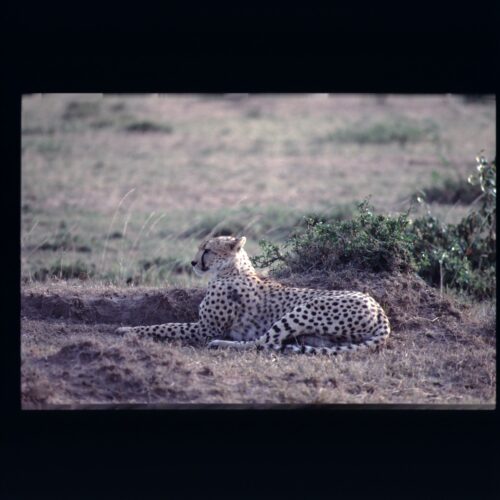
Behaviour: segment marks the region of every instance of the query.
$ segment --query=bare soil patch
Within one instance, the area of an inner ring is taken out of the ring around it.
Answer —
[[[347,269],[341,273],[283,278],[284,283],[318,288],[357,289],[371,293],[388,312],[394,332],[386,346],[378,351],[362,351],[337,357],[296,355],[262,352],[210,351],[201,345],[189,345],[173,342],[160,344],[149,340],[125,339],[113,333],[117,326],[196,320],[198,306],[204,290],[158,290],[145,288],[77,287],[63,283],[49,286],[34,285],[23,288],[21,305],[22,321],[22,408],[80,408],[95,405],[103,408],[126,404],[145,405],[265,404],[384,403],[423,404],[495,404],[496,366],[494,307],[462,305],[426,285],[421,279],[410,275],[375,275]]]

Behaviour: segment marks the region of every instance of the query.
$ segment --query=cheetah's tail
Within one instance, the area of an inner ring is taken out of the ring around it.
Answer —
[[[315,347],[307,345],[286,345],[285,350],[297,353],[316,354],[331,354],[336,355],[341,352],[352,352],[361,349],[378,346],[384,343],[390,335],[390,329],[388,323],[380,331],[375,333],[372,337],[359,342],[346,344],[340,344],[336,346],[328,347]]]

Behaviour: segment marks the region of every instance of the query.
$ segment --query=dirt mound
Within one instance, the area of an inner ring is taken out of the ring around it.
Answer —
[[[414,275],[370,274],[347,268],[341,272],[280,277],[282,284],[304,287],[359,290],[371,294],[388,312],[393,332],[384,348],[377,351],[349,353],[335,360],[324,356],[294,356],[267,352],[210,350],[177,341],[158,343],[146,339],[126,338],[114,334],[115,327],[121,324],[133,325],[196,320],[203,290],[98,289],[58,285],[43,289],[37,285],[23,291],[21,306],[22,408],[53,408],[114,407],[127,404],[143,405],[160,404],[165,405],[221,403],[257,404],[366,403],[494,403],[496,382],[495,363],[495,314],[492,305],[482,308],[461,306]]]
[[[67,293],[27,292],[21,294],[21,310],[22,316],[32,319],[61,318],[69,319],[73,322],[134,325],[144,325],[171,322],[183,322],[196,321],[198,308],[204,294],[202,290],[197,289],[189,290],[176,289],[160,292],[140,292],[136,294],[132,292],[120,293],[115,292],[107,294],[93,295],[68,289]]]
[[[464,311],[456,306],[450,298],[431,287],[416,274],[388,273],[376,273],[362,272],[357,269],[347,267],[339,272],[316,272],[304,275],[297,275],[280,278],[280,282],[286,285],[292,286],[331,289],[338,290],[355,290],[370,294],[380,303],[388,315],[393,331],[401,328],[410,329],[415,329],[429,326],[429,322],[446,321],[452,319],[461,320]]]
[[[206,379],[213,375],[211,369],[206,366],[196,372],[186,367],[184,361],[177,356],[175,352],[167,348],[160,351],[142,349],[136,342],[123,343],[118,346],[109,346],[107,338],[99,341],[86,340],[69,343],[47,357],[29,359],[23,368],[22,393],[23,408],[42,408],[48,405],[71,404],[76,401],[88,404],[119,403],[123,402],[143,404],[161,402],[178,404],[192,401],[201,394],[199,387],[193,388],[197,379],[202,378]]]
[[[188,322],[197,320],[199,304],[203,298],[205,291],[201,289],[175,289],[163,291],[141,290],[112,291],[96,293],[69,288],[52,293],[46,290],[29,290],[21,293],[21,312],[23,317],[30,319],[67,319],[74,323],[102,324],[145,325],[172,322]],[[381,304],[388,314],[393,330],[403,327],[413,329],[428,325],[429,321],[436,321],[452,318],[461,320],[463,312],[447,295],[441,295],[437,289],[431,287],[415,274],[375,273],[361,272],[356,269],[348,267],[339,272],[316,272],[308,274],[282,277],[278,280],[285,285],[323,289],[350,290],[358,290],[370,294]]]
[[[47,358],[48,361],[65,367],[71,367],[76,364],[80,364],[84,365],[92,362],[100,358],[110,360],[114,362],[119,362],[124,360],[125,358],[121,353],[119,349],[115,348],[103,350],[99,348],[95,342],[87,341],[67,345],[62,348],[55,354]]]

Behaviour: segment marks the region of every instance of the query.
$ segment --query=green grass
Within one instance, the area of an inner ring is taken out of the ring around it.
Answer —
[[[82,276],[115,284],[191,285],[200,283],[192,273],[190,263],[197,247],[202,239],[209,235],[245,234],[249,239],[249,252],[258,251],[258,240],[269,237],[281,242],[293,230],[304,225],[304,219],[301,213],[284,207],[272,206],[260,210],[256,207],[244,206],[231,210],[218,210],[206,215],[183,211],[169,212],[140,212],[131,210],[125,201],[113,215],[104,218],[99,212],[67,210],[64,218],[51,211],[34,211],[28,203],[22,209],[23,254],[22,277],[24,281],[59,278],[71,275],[74,267],[74,277]],[[342,206],[336,211],[325,214],[317,213],[310,216],[325,219],[346,217],[351,210],[350,206]]]
[[[70,121],[75,120],[79,120],[94,117],[99,114],[100,110],[100,103],[97,101],[69,101],[66,106],[63,114],[61,119]]]
[[[123,127],[123,131],[134,133],[147,133],[151,132],[164,133],[168,134],[173,133],[173,127],[167,124],[161,124],[150,121],[139,121],[131,123]]]
[[[437,141],[439,138],[439,129],[436,123],[431,120],[418,121],[404,117],[398,117],[382,122],[377,122],[368,125],[363,122],[358,122],[348,127],[342,128],[318,139],[318,143],[327,142],[368,144],[379,144],[398,143],[402,145],[426,140]]]
[[[150,261],[158,264],[161,258],[186,265],[196,242],[188,239],[185,250],[173,231],[169,230],[174,221],[179,222],[178,214],[172,214],[172,219],[166,214],[129,212],[123,207],[112,216],[104,217],[98,212],[75,210],[67,210],[64,220],[50,212],[32,212],[23,210],[23,255],[22,276],[24,280],[55,278],[67,275],[70,271],[61,273],[60,269],[77,269],[74,274],[112,283],[168,283],[169,275],[164,272],[157,273],[145,266],[145,262]],[[172,266],[172,276],[178,271]],[[185,223],[189,222],[185,219],[180,221]],[[184,253],[184,258],[179,257]]]

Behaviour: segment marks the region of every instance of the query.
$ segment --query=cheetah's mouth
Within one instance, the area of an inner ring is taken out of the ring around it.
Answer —
[[[206,272],[201,269],[197,267],[194,267],[193,270],[196,275],[200,276],[204,276]]]
[[[205,253],[203,253],[199,263],[200,264],[193,267],[193,270],[196,275],[201,276],[205,275],[209,270],[209,269],[205,264],[204,259]]]

